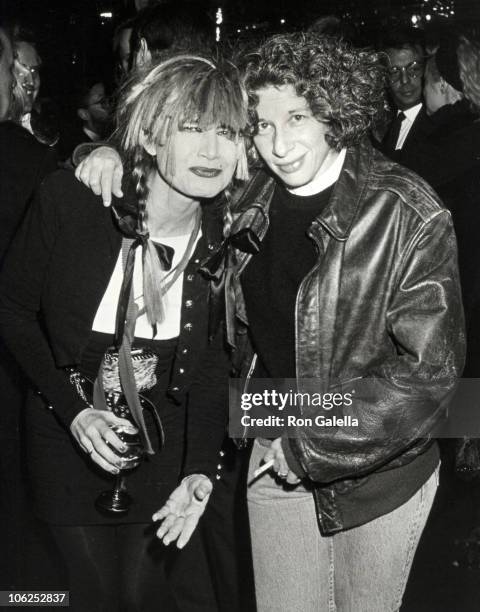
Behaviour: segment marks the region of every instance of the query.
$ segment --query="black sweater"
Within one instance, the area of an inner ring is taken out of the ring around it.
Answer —
[[[56,169],[56,156],[54,150],[38,142],[27,130],[12,122],[1,122],[0,128],[0,263],[3,258],[9,244],[22,219],[35,191],[45,176]]]
[[[254,256],[242,276],[242,283],[252,336],[264,373],[258,367],[255,373],[256,377],[287,378],[296,379],[295,360],[295,313],[297,293],[301,282],[316,263],[317,255],[314,243],[308,236],[307,231],[313,221],[327,205],[332,192],[333,186],[313,195],[307,196],[294,195],[282,186],[276,185],[269,213],[270,221],[269,228],[260,248],[260,252]]]

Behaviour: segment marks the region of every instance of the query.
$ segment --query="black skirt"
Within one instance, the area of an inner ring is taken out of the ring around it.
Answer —
[[[144,411],[145,420],[156,454],[147,456],[138,468],[126,473],[127,488],[134,501],[127,515],[108,517],[96,509],[94,502],[100,493],[113,487],[115,477],[101,469],[80,447],[69,431],[64,428],[38,395],[30,394],[26,410],[28,468],[36,511],[41,519],[51,524],[74,525],[136,523],[149,523],[153,513],[161,507],[178,483],[184,458],[186,413],[185,404],[178,405],[166,396],[177,340],[153,341],[139,339],[134,342],[135,347],[147,347],[158,355],[156,370],[157,385],[143,394],[154,404],[161,419],[165,435],[165,446],[160,450],[160,441],[155,420],[148,411]],[[111,336],[94,332],[82,360],[81,371],[90,378],[94,379],[103,353],[111,343]]]

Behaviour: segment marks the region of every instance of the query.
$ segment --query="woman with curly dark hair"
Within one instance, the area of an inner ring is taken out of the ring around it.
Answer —
[[[248,331],[255,355],[244,363],[252,378],[287,379],[286,388],[304,392],[330,392],[340,383],[337,406],[299,405],[275,414],[283,418],[284,429],[252,427],[248,435],[255,438],[250,463],[248,502],[258,611],[323,610],[383,612],[399,608],[414,553],[436,492],[439,458],[437,445],[426,439],[434,422],[442,416],[442,399],[453,384],[462,362],[462,317],[451,218],[425,183],[373,150],[366,135],[384,110],[384,71],[376,53],[356,50],[333,38],[295,34],[272,38],[247,60],[246,82],[253,139],[257,151],[266,166],[258,170],[232,210],[230,232],[251,231],[259,247],[254,256],[233,250],[234,274],[226,277],[226,297],[238,296],[227,312],[237,313],[236,329],[243,332],[244,311],[248,317]],[[372,381],[363,397],[358,396],[362,378]],[[435,380],[444,375],[443,390]]]

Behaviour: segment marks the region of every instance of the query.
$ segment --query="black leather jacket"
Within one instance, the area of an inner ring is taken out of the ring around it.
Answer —
[[[340,383],[344,393],[369,380],[368,398],[357,398],[347,413],[359,419],[359,427],[297,427],[297,437],[282,440],[289,464],[298,464],[313,484],[321,532],[333,533],[373,519],[407,500],[424,482],[427,474],[409,470],[410,488],[389,503],[381,497],[405,484],[394,485],[393,473],[400,478],[398,469],[411,464],[432,449],[431,432],[445,414],[445,407],[463,367],[465,345],[455,238],[450,215],[427,184],[412,172],[392,162],[365,142],[350,149],[328,206],[311,225],[308,233],[318,251],[318,261],[299,286],[296,309],[296,379],[318,379],[321,393]],[[262,240],[268,228],[268,212],[276,180],[260,169],[235,205],[232,235],[248,228]],[[234,249],[230,254],[232,268],[226,276],[227,326],[229,341],[239,347],[248,325],[239,276],[252,256]],[[304,410],[304,417],[318,413],[318,407]],[[250,359],[243,362],[243,373],[249,368]]]

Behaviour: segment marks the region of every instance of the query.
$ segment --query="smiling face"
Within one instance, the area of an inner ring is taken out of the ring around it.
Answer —
[[[254,141],[256,148],[266,164],[281,180],[287,187],[294,188],[309,184],[329,166],[336,153],[325,140],[325,135],[328,131],[327,126],[314,117],[306,99],[297,95],[291,83],[280,86],[269,86],[255,91],[259,101],[257,108],[258,121]]]
[[[159,174],[162,180],[177,192],[189,198],[195,199],[213,198],[225,189],[232,179],[240,153],[241,142],[235,142],[235,138],[229,129],[218,126],[202,129],[195,123],[190,122],[174,133],[166,144],[156,145],[150,142],[144,145],[147,152],[151,155],[155,155]]]

